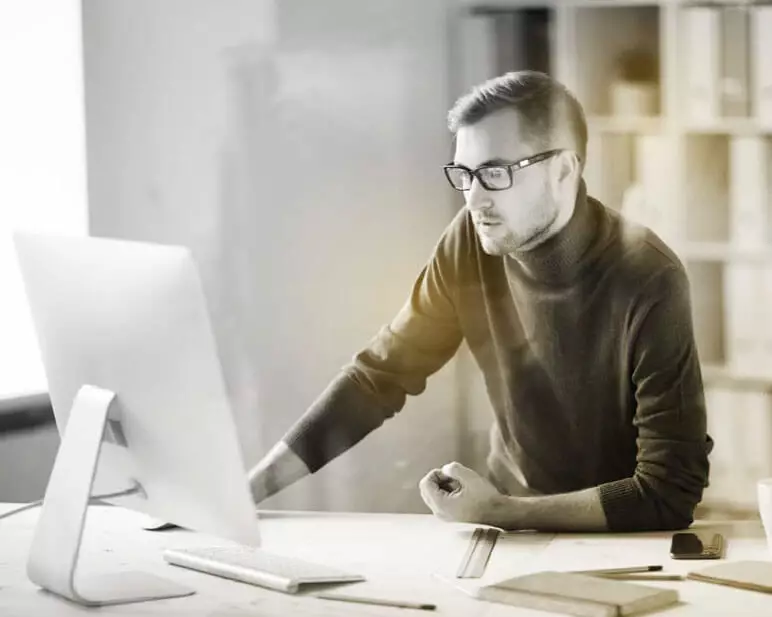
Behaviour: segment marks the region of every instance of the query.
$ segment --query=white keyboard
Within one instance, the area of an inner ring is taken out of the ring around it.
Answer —
[[[260,548],[245,547],[213,547],[165,550],[163,556],[168,563],[231,579],[288,593],[296,593],[301,584],[314,583],[329,583],[363,581],[363,576],[342,571],[335,568],[267,552]]]

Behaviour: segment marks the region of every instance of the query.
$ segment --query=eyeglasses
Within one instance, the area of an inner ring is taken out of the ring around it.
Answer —
[[[485,165],[472,170],[462,165],[444,165],[443,169],[446,177],[453,188],[459,191],[465,191],[470,190],[473,180],[476,177],[481,185],[487,190],[492,191],[506,190],[513,185],[513,170],[519,170],[544,160],[562,152],[564,149],[553,149],[524,158],[512,163],[489,165]]]

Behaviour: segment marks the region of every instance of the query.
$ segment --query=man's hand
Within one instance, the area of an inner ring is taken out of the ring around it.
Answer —
[[[447,521],[497,525],[502,509],[506,507],[507,499],[487,480],[474,471],[456,462],[452,462],[430,472],[420,481],[419,486],[422,498],[436,516]]]
[[[309,471],[306,465],[283,441],[279,441],[253,469],[248,473],[250,489],[254,503],[257,504],[307,475]]]

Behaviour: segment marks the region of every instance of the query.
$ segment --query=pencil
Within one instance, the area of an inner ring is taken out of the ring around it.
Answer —
[[[601,575],[594,575],[602,578],[618,580],[628,580],[645,581],[649,580],[656,581],[678,581],[685,580],[684,575],[670,574],[599,574]]]
[[[401,608],[410,608],[424,610],[436,610],[436,605],[428,603],[405,601],[371,597],[354,596],[343,594],[335,594],[317,593],[313,597],[330,600],[335,600],[358,603],[366,604],[387,606]]]

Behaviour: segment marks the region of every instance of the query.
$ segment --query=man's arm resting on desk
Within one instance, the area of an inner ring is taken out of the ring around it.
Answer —
[[[533,529],[547,531],[574,531],[587,532],[608,530],[607,521],[597,487],[569,493],[534,497],[506,497],[507,500],[513,500],[503,512],[503,525],[499,525],[506,529]]]
[[[423,499],[436,516],[445,520],[491,525],[508,530],[531,529],[543,531],[607,531],[606,518],[598,489],[591,488],[575,492],[545,496],[529,497],[503,495],[486,479],[473,470],[454,462],[429,472],[421,481],[419,487]]]
[[[672,266],[655,274],[643,289],[631,319],[629,344],[636,409],[633,422],[637,430],[637,460],[631,475],[576,492],[538,497],[497,497],[490,492],[496,489],[471,470],[462,473],[473,488],[464,500],[464,490],[441,496],[432,486],[431,474],[421,482],[438,507],[455,520],[483,523],[482,515],[488,516],[490,524],[515,528],[566,530],[602,530],[605,526],[611,531],[643,531],[684,529],[690,525],[708,479],[708,457],[713,441],[706,435],[706,416],[702,381],[692,326],[688,281],[682,268]],[[471,508],[475,500],[488,505],[481,513]],[[457,517],[476,516],[476,521]],[[441,473],[454,475],[444,468]]]
[[[640,491],[633,487],[640,481],[634,477],[615,482],[574,492],[543,496],[523,497],[502,496],[492,501],[487,521],[479,521],[509,530],[528,529],[543,531],[574,531],[578,532],[674,530],[687,528],[693,520],[689,514],[679,515],[661,495]],[[637,502],[639,510],[626,516],[624,512],[615,512],[614,508],[627,506]]]
[[[543,496],[510,496],[501,494],[489,481],[470,469],[454,462],[432,471],[423,478],[419,485],[422,497],[433,513],[443,520],[492,525],[507,530],[569,531],[584,532],[680,529],[688,526],[692,519],[686,515],[680,517],[671,509],[680,507],[680,499],[668,501],[669,491],[660,489],[663,495],[651,490],[643,478],[636,476],[577,491]]]

